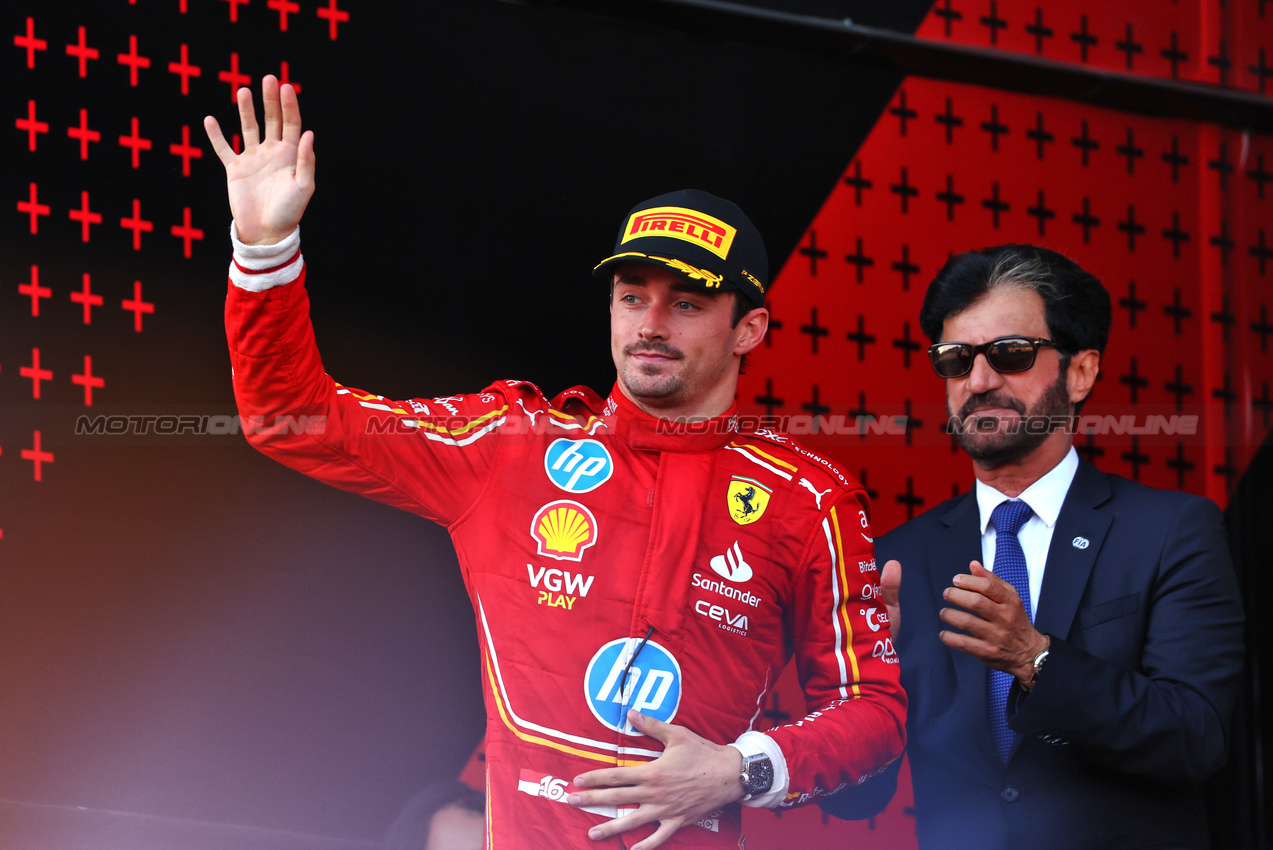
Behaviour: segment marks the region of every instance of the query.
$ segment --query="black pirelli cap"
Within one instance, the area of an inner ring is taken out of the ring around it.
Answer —
[[[634,207],[623,220],[612,255],[595,266],[593,274],[598,277],[606,276],[618,265],[625,262],[641,262],[666,267],[686,280],[709,291],[735,289],[742,292],[757,306],[763,306],[768,285],[767,253],[760,235],[753,224],[736,204],[700,190],[681,190],[652,198]]]

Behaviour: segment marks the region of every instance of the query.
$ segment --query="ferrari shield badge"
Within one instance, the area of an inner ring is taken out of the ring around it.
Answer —
[[[740,525],[749,525],[762,517],[769,502],[772,491],[756,480],[740,476],[733,476],[727,492],[728,507],[731,518]]]

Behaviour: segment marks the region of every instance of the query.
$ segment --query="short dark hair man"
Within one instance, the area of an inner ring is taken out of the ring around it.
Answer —
[[[1203,848],[1209,839],[1198,784],[1223,764],[1243,657],[1242,613],[1220,512],[1208,499],[1148,488],[1099,471],[1076,455],[1068,426],[1094,385],[1110,323],[1110,298],[1097,279],[1058,253],[1027,245],[1008,245],[955,255],[930,284],[920,315],[934,369],[945,381],[950,425],[973,462],[976,488],[904,524],[876,541],[880,557],[890,559],[882,576],[909,701],[908,743],[920,848],[927,850],[1087,850],[1148,847]],[[824,809],[845,818],[868,817],[888,802],[896,785],[896,765],[887,774],[824,802]]]
[[[775,808],[809,802],[874,773],[902,751],[905,707],[886,626],[863,607],[878,591],[865,492],[858,483],[779,433],[741,431],[733,409],[740,359],[763,340],[767,257],[756,229],[736,205],[699,191],[676,192],[641,203],[624,218],[613,254],[597,266],[613,282],[609,320],[617,383],[607,399],[579,387],[548,400],[530,383],[502,380],[473,395],[397,401],[337,384],[323,371],[308,318],[298,225],[313,188],[313,136],[302,132],[295,91],[264,78],[265,136],[261,139],[248,89],[237,92],[245,151],[235,156],[212,117],[204,123],[227,172],[235,246],[226,311],[236,396],[242,415],[281,425],[257,429],[251,439],[260,450],[313,477],[444,523],[452,535],[477,618],[487,716],[487,846],[521,848],[623,846],[622,832],[638,830],[632,849],[739,847],[740,804]],[[794,656],[811,714],[792,724],[762,733],[754,728],[779,671]],[[739,298],[750,307],[736,318]]]

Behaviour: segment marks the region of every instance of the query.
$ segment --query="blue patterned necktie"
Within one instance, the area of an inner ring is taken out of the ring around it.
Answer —
[[[993,570],[994,574],[1014,587],[1022,600],[1027,615],[1033,619],[1027,565],[1017,534],[1033,512],[1027,503],[1015,500],[1002,502],[993,510],[990,522],[996,529],[995,552]],[[988,716],[991,734],[1001,760],[1007,762],[1015,734],[1006,723],[1006,702],[1014,675],[991,668],[988,680]]]

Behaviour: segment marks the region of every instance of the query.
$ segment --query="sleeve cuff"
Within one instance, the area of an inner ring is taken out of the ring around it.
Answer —
[[[299,226],[280,242],[270,245],[246,245],[238,239],[236,227],[232,221],[230,232],[233,249],[233,256],[229,271],[230,281],[240,288],[250,291],[259,292],[292,282],[299,276],[304,263],[300,248]]]
[[[779,745],[771,736],[755,731],[746,731],[730,745],[737,749],[744,757],[762,754],[768,756],[772,764],[774,773],[773,784],[770,791],[740,801],[743,806],[758,808],[775,808],[785,799],[789,786],[789,774],[785,758]]]

